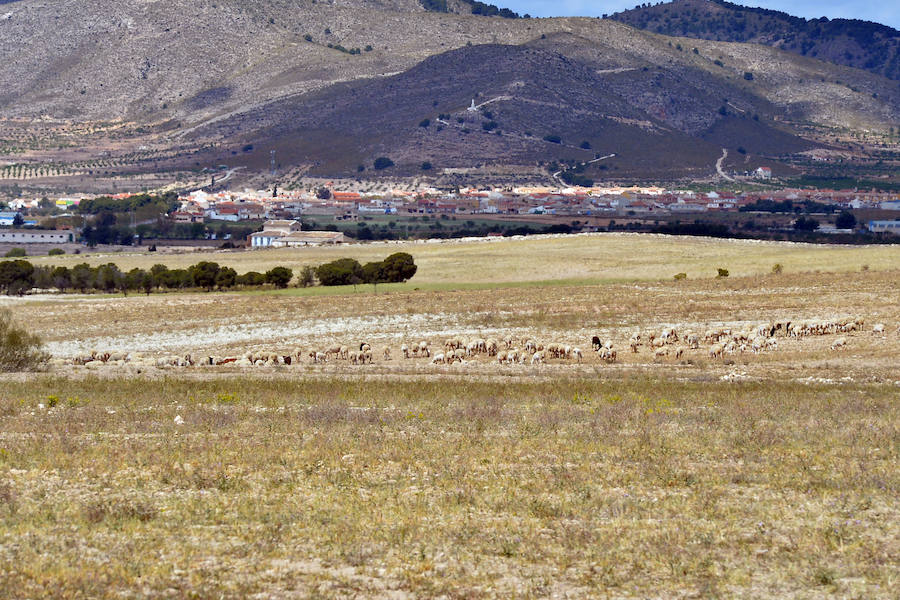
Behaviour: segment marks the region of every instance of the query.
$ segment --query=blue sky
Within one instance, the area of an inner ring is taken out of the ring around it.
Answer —
[[[900,29],[900,0],[882,0],[875,2],[868,0],[751,0],[744,1],[731,0],[736,3],[773,9],[808,18],[818,18],[824,16],[830,18],[855,18],[878,22]],[[596,16],[631,8],[638,4],[637,0],[626,1],[618,0],[502,0],[490,2],[502,7],[507,7],[521,14],[527,13],[534,17],[561,16]]]

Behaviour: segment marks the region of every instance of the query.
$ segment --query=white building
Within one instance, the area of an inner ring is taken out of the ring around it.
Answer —
[[[900,220],[874,220],[868,222],[868,228],[870,232],[888,232],[900,236]]]
[[[29,230],[0,231],[0,243],[5,243],[26,244],[31,243],[62,244],[75,242],[73,231],[48,230]]]
[[[271,220],[265,222],[263,226],[263,231],[251,234],[251,246],[255,248],[269,247],[273,246],[275,241],[292,233],[301,231],[301,222],[294,220]]]

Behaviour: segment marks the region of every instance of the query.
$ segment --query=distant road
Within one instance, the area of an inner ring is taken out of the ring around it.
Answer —
[[[722,150],[723,152],[722,156],[716,161],[716,170],[720,176],[728,181],[734,182],[735,180],[724,172],[722,165],[724,160],[727,158],[728,154],[727,149],[723,148]]]

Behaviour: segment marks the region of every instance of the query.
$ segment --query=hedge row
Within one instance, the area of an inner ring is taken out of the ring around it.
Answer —
[[[177,289],[200,288],[210,291],[217,289],[223,290],[239,286],[253,286],[272,285],[278,288],[286,288],[293,276],[292,269],[280,266],[275,267],[264,273],[251,271],[240,275],[232,268],[221,266],[214,262],[203,261],[184,269],[171,269],[159,263],[147,270],[137,268],[124,272],[114,262],[94,267],[84,263],[69,267],[36,266],[25,260],[0,261],[0,291],[8,295],[21,295],[33,288],[44,289],[56,289],[62,291],[77,290],[83,293],[93,290],[109,293],[118,291],[126,294],[130,291],[142,291],[148,294],[156,288]]]

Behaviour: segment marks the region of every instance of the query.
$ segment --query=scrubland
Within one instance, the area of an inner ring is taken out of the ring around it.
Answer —
[[[152,354],[222,354],[367,341],[376,349],[374,365],[350,365],[345,361],[272,367],[103,368],[96,371],[57,362],[45,372],[3,375],[0,390],[0,597],[419,598],[599,597],[894,598],[900,593],[900,444],[900,362],[900,280],[896,248],[837,248],[640,237],[629,254],[624,236],[601,252],[594,237],[452,245],[412,250],[421,271],[407,287],[333,290],[330,295],[237,293],[153,294],[148,297],[53,296],[2,301],[61,358],[94,348]],[[672,325],[682,330],[790,319],[834,318],[843,314],[863,318],[865,327],[846,334],[846,348],[830,350],[835,335],[778,339],[778,349],[710,359],[702,346],[677,358],[627,351],[628,335]],[[398,356],[400,343],[426,339],[436,348],[451,335],[578,344],[585,361],[551,360],[542,365],[501,365],[483,355],[452,367]],[[619,360],[609,365],[589,349],[592,334],[616,341]],[[479,257],[470,275],[438,250]],[[337,248],[298,258],[323,262],[331,256],[369,257]],[[505,262],[512,274],[490,285],[488,268]],[[245,261],[265,260],[266,253],[224,254]],[[732,277],[713,279],[716,267],[730,268]],[[388,253],[377,247],[359,247],[374,257]],[[886,323],[885,335],[872,335],[875,322]],[[381,359],[380,348],[392,347],[392,360]],[[670,275],[683,270],[690,278],[675,282]]]

